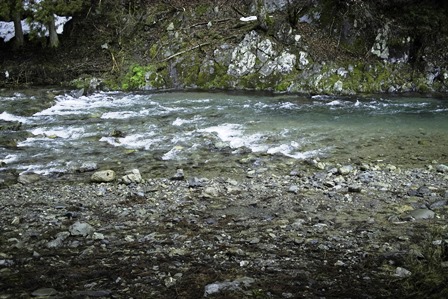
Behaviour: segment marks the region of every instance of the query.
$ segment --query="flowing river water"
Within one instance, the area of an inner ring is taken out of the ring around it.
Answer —
[[[47,175],[75,173],[84,163],[96,163],[98,167],[122,170],[137,168],[144,172],[162,175],[173,172],[177,168],[188,169],[192,172],[218,174],[225,171],[245,173],[249,170],[275,169],[275,164],[288,169],[303,160],[329,160],[340,163],[361,163],[365,161],[382,161],[404,167],[448,162],[448,100],[441,98],[414,96],[401,97],[373,96],[351,97],[325,96],[277,95],[246,93],[217,93],[183,92],[143,93],[101,92],[86,96],[76,97],[69,92],[43,90],[29,91],[4,91],[0,93],[0,120],[5,122],[21,122],[21,133],[13,146],[0,145],[1,171],[34,172]],[[18,134],[4,130],[0,134]]]

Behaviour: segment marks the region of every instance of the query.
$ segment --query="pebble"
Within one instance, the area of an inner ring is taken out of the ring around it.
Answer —
[[[435,217],[435,213],[432,211],[428,209],[416,209],[410,213],[410,217],[411,215],[415,220],[426,219],[431,219]]]
[[[350,174],[353,170],[353,166],[349,165],[345,165],[347,166],[343,166],[339,168],[338,169],[338,173],[342,175],[346,175]]]
[[[124,184],[139,183],[143,183],[144,181],[138,169],[133,169],[129,171],[128,171],[126,175],[122,177],[122,180]]]
[[[74,236],[84,236],[90,235],[92,234],[94,230],[92,226],[87,223],[75,222],[69,229],[71,235]]]
[[[443,164],[440,164],[436,166],[436,170],[441,173],[448,173],[448,166]]]
[[[40,288],[31,293],[32,296],[37,297],[45,297],[54,296],[58,294],[58,293],[55,289],[51,288]]]
[[[288,192],[296,194],[299,192],[299,187],[296,185],[291,185],[288,191]]]
[[[196,177],[193,177],[188,180],[188,184],[190,188],[196,188],[203,187],[204,185],[204,184],[200,179]]]
[[[401,267],[397,267],[395,272],[394,276],[402,278],[405,278],[410,276],[413,274],[408,270],[406,269]]]
[[[184,170],[182,169],[177,169],[175,174],[171,177],[171,180],[184,180],[185,176],[184,175]]]
[[[80,166],[79,171],[81,173],[94,171],[98,169],[98,167],[97,163],[93,162],[85,162]]]

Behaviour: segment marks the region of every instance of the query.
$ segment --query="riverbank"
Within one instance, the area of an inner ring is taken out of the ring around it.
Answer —
[[[52,298],[83,298],[87,297],[140,298],[203,298],[348,298],[413,297],[438,298],[446,296],[447,238],[446,232],[448,171],[445,165],[435,165],[430,169],[413,168],[407,169],[376,163],[341,165],[322,162],[314,165],[299,163],[283,174],[250,172],[238,179],[226,173],[213,177],[195,177],[186,172],[176,171],[171,177],[155,177],[148,173],[142,173],[142,180],[120,179],[110,183],[91,183],[90,178],[93,172],[84,172],[84,182],[66,184],[63,179],[42,178],[38,182],[13,185],[2,191],[0,196],[2,237],[0,242],[1,290],[2,298],[14,298],[52,294]]]

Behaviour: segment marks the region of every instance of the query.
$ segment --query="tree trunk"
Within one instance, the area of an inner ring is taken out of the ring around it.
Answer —
[[[19,12],[15,12],[13,15],[13,19],[15,34],[15,45],[13,45],[17,48],[19,48],[23,47],[24,43],[24,37],[23,30],[21,22],[21,16]]]
[[[48,24],[49,36],[49,43],[51,48],[55,48],[59,46],[59,41],[58,36],[56,31],[55,20],[53,13],[50,18],[50,20]]]

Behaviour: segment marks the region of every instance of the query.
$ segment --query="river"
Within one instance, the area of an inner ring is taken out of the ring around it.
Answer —
[[[20,122],[22,134],[14,146],[0,145],[1,171],[35,172],[46,175],[74,174],[84,163],[96,163],[99,168],[111,168],[119,171],[134,168],[155,176],[171,173],[177,168],[189,169],[193,173],[245,173],[249,170],[291,170],[303,160],[327,160],[338,163],[360,163],[372,161],[388,163],[403,167],[448,162],[448,100],[442,98],[415,96],[355,96],[351,97],[329,96],[275,95],[255,93],[234,93],[176,92],[142,93],[102,92],[76,98],[73,93],[50,90],[4,91],[0,92],[0,120],[10,122]],[[18,134],[4,129],[1,134]],[[52,98],[53,94],[57,94],[49,104],[48,98]]]

